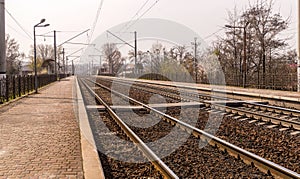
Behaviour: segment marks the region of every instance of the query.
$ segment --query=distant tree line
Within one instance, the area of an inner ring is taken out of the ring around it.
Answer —
[[[9,34],[6,34],[5,42],[6,48],[6,61],[7,66],[6,71],[7,71],[7,75],[16,75],[21,74],[23,64],[22,63],[25,58],[26,58],[25,53],[21,52],[20,51],[18,42],[13,38],[11,38]],[[48,72],[46,68],[44,68],[48,65],[54,65],[54,49],[52,45],[43,44],[39,44],[36,46],[37,56],[37,69],[38,73],[46,73]],[[29,62],[28,66],[33,72],[34,68],[34,65],[33,46],[31,46],[31,49],[28,56],[30,61]],[[57,58],[60,62],[62,59],[61,53],[62,49],[61,47],[57,49]],[[58,62],[58,66],[62,67],[62,64]]]
[[[291,48],[287,42],[289,38],[282,35],[289,26],[289,18],[284,19],[279,13],[274,12],[274,1],[257,0],[254,4],[250,4],[246,9],[241,12],[235,8],[232,12],[228,12],[227,24],[223,24],[225,31],[225,35],[215,40],[209,48],[204,50],[199,50],[196,55],[191,47],[175,45],[168,49],[160,43],[155,43],[146,51],[137,51],[137,60],[132,49],[125,55],[121,53],[116,44],[112,43],[107,43],[102,46],[102,58],[105,62],[101,68],[106,68],[108,73],[117,75],[124,74],[140,74],[145,73],[162,74],[166,74],[182,81],[186,81],[186,76],[190,76],[199,83],[210,83],[210,79],[215,79],[223,73],[225,77],[226,84],[229,85],[264,88],[289,89],[296,87],[296,64],[297,54],[295,49]],[[25,57],[24,53],[20,53],[18,43],[8,35],[6,36],[7,58],[7,74],[19,74],[21,67],[21,59]],[[43,73],[44,65],[54,59],[53,46],[39,44],[37,47],[37,67],[39,73]],[[30,66],[33,70],[33,46],[29,55],[31,62]],[[61,49],[57,49],[58,61],[61,61]],[[211,59],[217,58],[217,62]],[[136,60],[136,66],[132,67]]]
[[[8,75],[17,74],[21,71],[22,64],[21,63],[21,59],[25,57],[25,54],[20,52],[19,49],[19,45],[15,39],[10,37],[10,35],[6,34],[5,42],[6,48],[6,66],[7,64],[6,70]]]
[[[285,37],[281,34],[289,27],[289,18],[285,19],[278,13],[273,12],[274,1],[270,1],[258,0],[240,13],[236,8],[232,12],[228,12],[227,24],[224,24],[225,32],[225,36],[219,37],[212,44],[208,49],[200,51],[196,54],[196,59],[193,51],[190,47],[182,46],[177,46],[167,49],[160,43],[154,43],[148,51],[138,51],[135,69],[137,73],[156,73],[181,76],[187,74],[191,76],[200,83],[209,83],[209,79],[213,75],[218,75],[223,71],[227,85],[264,88],[285,89],[296,88],[296,63],[297,55],[296,50],[291,48],[287,42],[290,37]],[[104,44],[102,48],[104,57],[108,63],[109,72],[115,74],[121,73],[126,65],[126,58],[122,57],[121,53],[115,44]],[[135,61],[134,56],[134,50],[128,52],[127,58],[132,65]],[[219,65],[209,60],[212,55],[218,59]]]
[[[288,37],[284,38],[281,33],[288,28],[289,22],[289,18],[285,19],[278,13],[273,12],[274,1],[266,1],[260,0],[241,13],[238,13],[237,9],[229,13],[228,23],[225,36],[218,39],[213,45],[214,52],[218,57],[220,61],[227,80],[230,85],[237,85],[241,86],[243,78],[246,78],[246,85],[250,86],[254,86],[262,88],[269,88],[276,83],[292,87],[296,77],[296,66],[295,64],[297,56],[295,49],[290,49],[287,43]],[[246,61],[243,60],[246,55]],[[244,72],[245,77],[242,76]]]

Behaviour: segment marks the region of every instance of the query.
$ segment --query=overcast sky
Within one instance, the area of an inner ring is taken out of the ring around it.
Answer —
[[[214,32],[217,32],[216,35],[222,35],[225,30],[221,30],[226,23],[227,12],[232,11],[235,5],[242,11],[248,4],[250,0],[185,0],[187,1],[179,0],[103,0],[103,4],[98,19],[92,38],[93,39],[108,29],[121,23],[137,18],[145,12],[151,5],[155,4],[142,18],[160,18],[170,20],[185,25],[193,30],[208,43],[215,39]],[[21,25],[29,34],[31,38],[14,22],[8,13],[6,13],[6,33],[8,33],[20,43],[20,50],[28,54],[30,47],[33,43],[33,26],[39,22],[41,18],[45,18],[50,27],[36,29],[38,34],[42,34],[53,30],[64,31],[57,34],[57,38],[58,44],[79,33],[87,29],[91,29],[95,20],[97,11],[100,4],[101,0],[9,0],[5,0],[5,6],[8,11]],[[290,45],[296,47],[297,31],[297,0],[275,0],[275,12],[280,12],[284,18],[291,16],[291,20],[290,28],[282,35],[291,36],[294,38],[290,41]],[[68,54],[82,47],[77,45],[65,45]],[[46,43],[53,44],[53,39],[38,37],[36,43]],[[87,35],[83,35],[75,41],[85,43],[87,40]],[[135,16],[137,12],[145,2],[147,2],[143,9]],[[52,36],[52,33],[47,34]]]

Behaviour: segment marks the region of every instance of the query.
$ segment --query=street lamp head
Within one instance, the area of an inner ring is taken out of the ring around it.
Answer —
[[[43,27],[46,27],[50,25],[51,24],[47,24],[43,25]]]
[[[41,19],[40,23],[44,23],[45,21],[45,19]]]

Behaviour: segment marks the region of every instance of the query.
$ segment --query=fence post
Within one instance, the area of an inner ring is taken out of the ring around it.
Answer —
[[[12,78],[13,92],[13,99],[17,98],[16,97],[16,84],[15,77],[13,74]]]
[[[31,77],[31,90],[35,89],[34,88],[35,83],[35,79],[33,75]]]
[[[4,98],[3,100],[4,95],[3,97],[3,91],[2,93],[3,89],[2,86],[3,88],[4,78],[1,79],[0,80],[0,97],[1,101],[0,102],[3,103],[4,103]]]
[[[6,78],[6,93],[5,91],[6,95],[6,100],[8,103],[9,99],[9,76],[6,76],[5,80]]]
[[[25,76],[22,76],[23,84],[23,93],[25,96],[26,90],[26,80]]]
[[[3,79],[4,78],[0,79],[0,103],[3,103],[2,88]]]
[[[19,98],[21,95],[21,91],[22,90],[21,86],[22,88],[21,83],[21,79],[19,74],[18,77],[18,88],[19,88],[18,92]]]
[[[28,81],[29,83],[28,82],[29,88],[29,93],[32,89],[32,76],[30,76],[32,75],[28,76]]]
[[[30,80],[28,74],[26,77],[27,89],[27,93],[31,92],[30,91]]]
[[[40,88],[42,86],[43,82],[41,79],[42,79],[38,74],[37,78],[38,82],[38,88]]]

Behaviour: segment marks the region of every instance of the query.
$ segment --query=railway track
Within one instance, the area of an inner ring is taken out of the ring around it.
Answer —
[[[90,93],[94,96],[97,101],[98,102],[104,106],[109,115],[118,125],[121,129],[123,133],[125,133],[128,138],[139,148],[139,150],[143,152],[143,154],[164,177],[165,178],[178,178],[178,176],[171,170],[169,168],[164,162],[162,162],[160,158],[156,156],[156,154],[138,137],[126,124],[111,108],[99,95],[95,93],[95,92],[91,87],[87,85],[87,83],[82,80],[80,80],[80,82],[88,91]]]
[[[295,178],[299,177],[299,174],[285,168],[267,160],[260,157],[256,155],[231,144],[209,134],[201,130],[179,120],[149,106],[134,99],[128,97],[121,93],[114,91],[110,91],[115,95],[121,96],[122,98],[126,98],[130,100],[130,101],[134,103],[142,106],[148,110],[154,112],[158,115],[163,116],[163,119],[169,123],[178,126],[184,130],[192,133],[195,137],[199,138],[203,141],[207,141],[211,140],[210,144],[213,146],[218,146],[222,150],[238,158],[242,158],[245,163],[249,163],[253,166],[257,166],[261,170],[269,174],[273,174],[275,176]],[[107,87],[100,84],[96,85],[107,90],[112,90]]]
[[[300,111],[298,110],[268,105],[250,102],[248,101],[241,101],[233,99],[229,99],[222,97],[216,96],[212,96],[205,94],[198,93],[198,90],[192,90],[180,89],[174,85],[174,87],[167,85],[163,86],[150,83],[138,82],[134,82],[134,85],[131,87],[142,89],[140,90],[146,91],[153,94],[159,94],[166,97],[185,102],[190,101],[194,101],[199,102],[205,104],[209,108],[227,113],[229,115],[241,120],[247,120],[251,123],[256,123],[260,125],[263,125],[267,128],[277,128],[281,131],[289,130],[290,134],[295,135],[300,134]],[[117,83],[128,86],[132,85],[132,81],[130,83],[119,80],[114,80],[113,83]],[[232,103],[238,104],[238,106],[233,107],[227,104]],[[101,80],[109,81],[107,79],[101,78]]]

